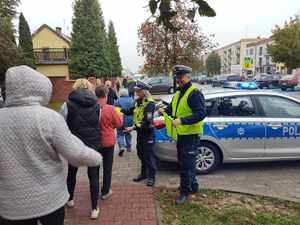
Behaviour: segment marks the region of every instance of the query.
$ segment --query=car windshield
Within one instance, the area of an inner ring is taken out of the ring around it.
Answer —
[[[226,75],[220,75],[215,78],[218,80],[226,80]]]
[[[240,76],[238,75],[231,75],[227,77],[227,81],[239,81],[240,80]]]
[[[275,80],[279,80],[281,78],[279,74],[274,74],[270,76],[273,78],[271,79]]]
[[[286,75],[281,79],[284,80],[290,80],[294,78],[294,75]]]

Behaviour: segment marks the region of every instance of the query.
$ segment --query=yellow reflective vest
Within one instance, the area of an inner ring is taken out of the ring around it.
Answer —
[[[202,134],[203,132],[203,121],[201,121],[191,125],[179,125],[175,127],[174,128],[171,124],[172,122],[172,118],[176,119],[177,118],[182,118],[187,117],[193,115],[192,110],[189,106],[187,101],[190,94],[196,89],[198,89],[196,87],[192,85],[185,93],[179,101],[180,93],[180,91],[177,91],[174,96],[171,103],[172,107],[172,117],[170,117],[165,114],[164,113],[164,117],[166,122],[167,135],[171,137],[172,139],[177,140],[177,134],[179,135],[183,135]]]
[[[148,99],[143,100],[143,102],[139,105],[136,103],[134,111],[134,118],[133,118],[135,126],[138,127],[140,127],[143,119],[144,117],[144,111],[147,106],[150,102],[154,102],[154,100],[150,98]]]

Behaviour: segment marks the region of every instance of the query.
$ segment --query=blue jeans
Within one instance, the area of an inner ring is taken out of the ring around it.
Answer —
[[[118,129],[117,132],[117,140],[119,148],[119,150],[130,150],[132,145],[132,135],[129,133],[124,133],[122,129]]]

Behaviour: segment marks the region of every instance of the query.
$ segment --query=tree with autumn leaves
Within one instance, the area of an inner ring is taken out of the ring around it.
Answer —
[[[201,60],[201,56],[213,47],[209,37],[205,36],[201,31],[197,23],[189,18],[189,6],[185,1],[179,0],[175,2],[174,11],[176,11],[176,15],[172,17],[170,21],[176,29],[174,30],[167,27],[163,24],[159,24],[158,21],[161,16],[158,12],[144,22],[140,27],[138,31],[139,38],[138,49],[139,53],[145,60],[145,62],[143,70],[150,74],[158,74],[162,73],[167,74],[171,71],[172,67],[176,64],[183,64],[192,67],[194,71],[198,71],[203,68],[203,64]]]
[[[268,46],[268,52],[271,56],[274,62],[280,63],[284,63],[291,73],[292,69],[300,68],[300,15],[297,15],[294,19],[292,17],[290,21],[285,23],[284,27],[275,26],[272,37],[273,43]]]

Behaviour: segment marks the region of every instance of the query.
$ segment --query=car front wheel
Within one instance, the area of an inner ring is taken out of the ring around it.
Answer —
[[[199,174],[207,174],[212,172],[217,169],[221,162],[221,159],[219,149],[214,144],[205,142],[201,142],[198,148],[198,154],[196,160],[196,172]]]

